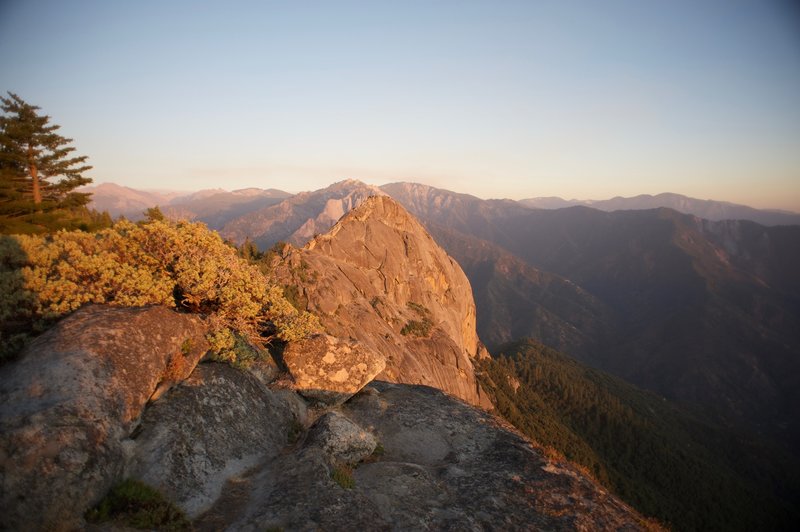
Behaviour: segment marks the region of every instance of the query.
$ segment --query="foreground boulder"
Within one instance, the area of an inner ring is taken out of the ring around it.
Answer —
[[[291,427],[296,418],[286,401],[263,385],[255,376],[223,364],[212,363],[199,365],[189,378],[149,406],[143,416],[135,438],[129,442],[132,458],[124,476],[138,479],[155,488],[178,505],[191,517],[198,515],[218,498],[225,481],[278,454],[287,445]]]
[[[26,349],[20,360],[0,368],[0,508],[0,529],[23,530],[70,530],[79,526],[82,512],[98,501],[121,476],[123,465],[123,439],[129,435],[147,402],[160,385],[163,391],[169,383],[180,381],[188,375],[208,348],[205,338],[206,327],[200,317],[178,313],[162,307],[126,308],[91,306],[79,310],[39,337]]]
[[[377,447],[377,441],[372,434],[353,422],[345,416],[337,412],[329,412],[319,418],[311,428],[306,443],[311,446],[318,446],[336,463],[350,464],[357,463],[371,455]]]

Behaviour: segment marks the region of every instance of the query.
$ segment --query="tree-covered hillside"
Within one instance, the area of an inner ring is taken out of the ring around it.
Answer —
[[[512,424],[543,445],[551,447],[589,470],[593,475],[642,512],[655,517],[676,530],[774,530],[786,528],[800,517],[797,506],[800,468],[791,458],[742,434],[732,432],[707,422],[652,393],[643,391],[603,372],[589,368],[535,341],[525,340],[505,347],[497,358],[483,362],[482,384],[494,396],[498,409]]]

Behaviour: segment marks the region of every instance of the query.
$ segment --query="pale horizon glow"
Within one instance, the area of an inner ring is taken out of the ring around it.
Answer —
[[[89,174],[97,184],[111,182],[138,189],[274,188],[292,192],[315,190],[350,177],[374,185],[409,180],[484,198],[558,197],[585,200],[670,192],[698,198],[800,212],[800,10],[790,1],[709,0],[662,2],[461,1],[353,2],[139,2],[8,0],[0,3],[0,92],[12,91],[50,115],[94,168]]]

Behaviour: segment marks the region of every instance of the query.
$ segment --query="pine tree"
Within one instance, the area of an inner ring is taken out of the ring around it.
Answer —
[[[39,107],[27,103],[14,93],[8,92],[8,97],[1,97],[3,114],[0,118],[0,227],[5,233],[8,227],[34,232],[71,226],[70,221],[79,210],[85,215],[85,206],[90,200],[90,194],[74,191],[79,187],[93,182],[82,174],[93,168],[85,164],[87,156],[70,156],[76,149],[68,145],[73,141],[56,133],[61,126],[49,123],[51,117],[38,114]]]

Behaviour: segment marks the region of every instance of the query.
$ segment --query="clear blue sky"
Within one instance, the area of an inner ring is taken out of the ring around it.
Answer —
[[[48,113],[96,168],[89,174],[98,182],[114,182],[134,187],[176,189],[274,187],[294,192],[319,188],[348,177],[376,184],[401,180],[416,181],[480,196],[518,198],[555,195],[583,199],[666,192],[800,211],[800,12],[795,3],[765,0],[611,1],[522,1],[220,2],[0,0],[0,91],[11,90]]]

